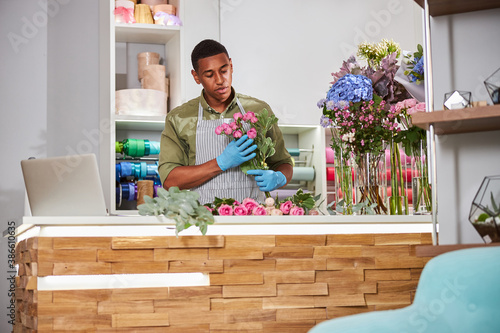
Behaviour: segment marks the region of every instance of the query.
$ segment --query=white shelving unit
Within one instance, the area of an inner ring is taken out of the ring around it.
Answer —
[[[100,109],[101,123],[100,164],[101,176],[108,206],[111,214],[128,215],[137,215],[134,202],[118,208],[116,204],[116,182],[115,165],[116,161],[115,142],[128,138],[147,139],[159,142],[161,133],[164,127],[165,116],[127,116],[115,114],[115,96],[117,76],[116,68],[118,55],[116,46],[122,43],[137,44],[139,48],[148,45],[164,45],[164,60],[167,76],[170,80],[168,111],[188,100],[183,90],[185,62],[183,28],[178,26],[161,26],[150,24],[127,24],[114,22],[114,1],[100,1],[100,76]],[[302,188],[326,196],[325,146],[324,131],[320,126],[304,125],[280,125],[286,141],[290,142],[286,148],[298,148],[305,152],[295,159],[299,161],[304,165],[315,169],[315,177],[313,181],[301,182]],[[169,0],[177,9],[177,14],[184,23],[184,0]]]
[[[430,142],[429,146],[430,150],[429,168],[431,172],[433,214],[432,218],[433,226],[433,244],[437,246],[437,228],[438,220],[437,197],[436,136],[441,135],[464,133],[472,133],[486,131],[496,130],[500,129],[500,109],[498,105],[492,106],[478,107],[459,110],[434,111],[433,71],[432,62],[431,42],[432,38],[431,30],[430,17],[434,17],[490,9],[500,8],[500,1],[496,0],[480,0],[474,1],[452,0],[415,0],[424,10],[425,71],[426,99],[427,112],[422,114],[416,114],[414,118],[413,124],[427,130],[429,134]]]
[[[135,204],[117,208],[116,201],[116,182],[115,165],[116,161],[115,142],[128,138],[147,139],[154,141],[159,141],[161,132],[164,126],[164,116],[127,116],[115,114],[115,96],[117,76],[116,68],[117,64],[117,45],[124,43],[128,46],[136,43],[136,48],[141,49],[140,52],[149,51],[148,46],[151,45],[164,47],[162,62],[166,67],[166,74],[169,79],[168,111],[185,101],[182,89],[184,82],[183,72],[184,62],[183,26],[163,26],[151,24],[130,24],[114,22],[114,1],[109,0],[100,2],[100,15],[101,37],[100,48],[101,78],[100,82],[101,102],[101,133],[100,165],[101,175],[109,209],[112,214],[136,215]],[[184,15],[183,0],[172,0],[168,2],[176,7],[179,18],[184,22]],[[130,59],[126,59],[129,64],[138,62],[130,56]]]

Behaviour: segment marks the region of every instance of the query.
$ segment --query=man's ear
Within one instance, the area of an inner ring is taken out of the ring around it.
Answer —
[[[194,79],[197,84],[201,84],[201,83],[199,79],[197,72],[195,70],[191,70],[191,73]]]

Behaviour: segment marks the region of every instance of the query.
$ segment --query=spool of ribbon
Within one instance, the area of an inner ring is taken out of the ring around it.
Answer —
[[[154,16],[155,24],[167,26],[171,26],[174,25],[178,26],[182,26],[182,22],[181,21],[177,16],[163,12],[156,12]]]
[[[137,182],[137,205],[139,205],[145,203],[144,198],[145,195],[150,196],[148,197],[153,197],[154,193],[154,182],[150,180],[141,180]]]
[[[293,173],[292,180],[301,181],[310,181],[314,180],[315,176],[315,171],[313,167],[293,167]]]
[[[116,7],[114,11],[115,17],[115,21],[119,22],[121,21],[121,17],[123,21],[125,23],[136,23],[136,21],[134,17],[134,8],[118,7]]]
[[[334,152],[332,148],[331,147],[327,147],[326,150],[326,163],[334,164]]]
[[[327,167],[326,169],[327,177],[327,181],[334,181],[335,179],[335,168],[333,167]]]

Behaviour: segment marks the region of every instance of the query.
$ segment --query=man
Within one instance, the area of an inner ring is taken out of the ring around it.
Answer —
[[[271,112],[269,105],[257,99],[236,93],[232,86],[233,65],[225,47],[214,40],[204,40],[194,48],[191,57],[193,68],[191,72],[196,83],[204,86],[201,95],[174,109],[168,113],[161,139],[159,173],[164,189],[175,185],[181,189],[191,189],[200,193],[201,204],[212,202],[215,197],[224,198],[233,198],[240,201],[249,196],[262,202],[264,198],[262,191],[271,191],[285,185],[290,181],[293,171],[291,158],[285,148],[282,134],[278,126],[274,125],[267,135],[271,137],[276,144],[276,153],[265,161],[271,170],[250,170],[246,176],[240,169],[239,165],[255,157],[256,144],[245,135],[239,139],[229,142],[228,138],[215,134],[215,128],[225,122],[231,122],[235,113],[239,112],[243,113],[251,111],[257,114],[266,109]]]

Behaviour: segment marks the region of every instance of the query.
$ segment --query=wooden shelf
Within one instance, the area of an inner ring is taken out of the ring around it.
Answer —
[[[465,13],[474,11],[492,9],[496,8],[500,8],[500,0],[429,0],[429,7],[430,15],[434,17],[439,16],[453,14]],[[415,2],[424,8],[424,0],[415,0]]]
[[[446,110],[423,113],[417,113],[412,115],[412,123],[421,128],[428,130],[430,125],[434,125],[435,133],[437,135],[464,133],[480,132],[485,131],[500,130],[500,105],[494,105],[492,106],[477,107],[454,110]]]

